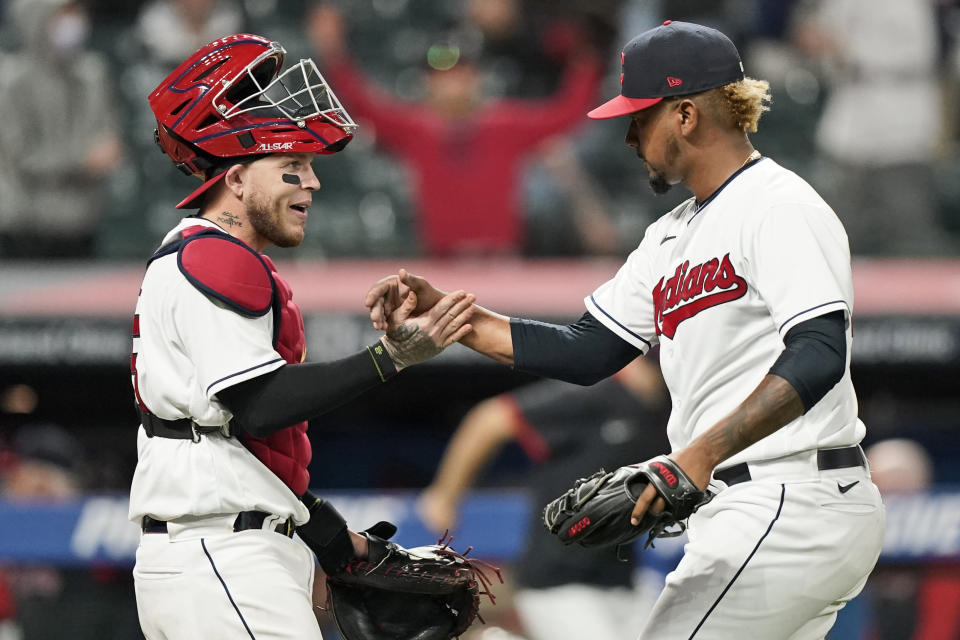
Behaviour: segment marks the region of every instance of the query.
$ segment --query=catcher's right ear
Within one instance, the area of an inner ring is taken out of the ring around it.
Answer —
[[[226,187],[238,200],[242,199],[245,186],[246,186],[245,173],[247,165],[239,163],[233,165],[226,170],[226,174],[222,182]]]

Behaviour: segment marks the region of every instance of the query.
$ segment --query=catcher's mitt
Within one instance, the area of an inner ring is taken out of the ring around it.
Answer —
[[[341,571],[327,578],[328,593],[335,620],[345,640],[449,640],[460,636],[478,616],[481,595],[487,595],[494,602],[485,568],[494,571],[502,583],[499,570],[485,563],[464,557],[471,549],[460,555],[449,547],[450,540],[441,539],[438,544],[407,549],[370,532],[390,530],[374,527],[365,532],[369,542],[369,558],[364,560],[354,559]]]
[[[659,456],[645,462],[622,467],[612,472],[600,471],[586,478],[579,478],[570,490],[547,505],[543,512],[544,526],[565,544],[577,543],[585,547],[597,547],[628,544],[643,535],[648,535],[645,547],[650,546],[655,538],[677,536],[686,529],[685,521],[698,507],[709,500],[709,494],[697,488],[687,475],[668,456]],[[640,494],[648,483],[652,483],[666,503],[664,511],[656,515],[648,509],[637,526],[631,524],[630,515]]]

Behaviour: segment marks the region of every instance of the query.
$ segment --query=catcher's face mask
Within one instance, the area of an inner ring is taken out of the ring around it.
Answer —
[[[322,118],[352,134],[357,127],[311,59],[303,59],[265,84],[263,73],[258,73],[258,68],[276,59],[276,54],[284,52],[278,43],[271,43],[271,48],[252,61],[234,78],[222,81],[220,90],[216,92],[211,101],[212,106],[227,119],[243,114],[250,114],[257,117],[281,117],[294,121],[299,127],[305,127],[308,119]]]
[[[214,41],[202,48],[165,78],[149,97],[150,106],[157,119],[156,141],[184,172],[203,178],[209,169],[226,159],[274,153],[334,153],[342,149],[352,138],[357,127],[311,60],[303,60],[281,73],[286,51],[277,43],[253,34],[237,34]],[[199,207],[199,197],[211,184],[205,184],[179,204],[178,208]]]

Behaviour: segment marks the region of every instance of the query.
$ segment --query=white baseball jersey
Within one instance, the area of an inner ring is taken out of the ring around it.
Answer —
[[[135,386],[143,402],[155,416],[170,420],[191,417],[202,426],[226,425],[232,414],[215,397],[218,391],[284,366],[283,357],[273,348],[273,314],[247,318],[205,295],[189,282],[178,268],[176,252],[153,261],[146,271],[136,309],[139,331],[134,334]],[[159,437],[149,438],[141,426],[138,436],[138,461],[131,488],[129,518],[138,523],[144,514],[161,520],[258,510],[303,523],[309,518],[306,508],[284,483],[236,439],[215,435],[203,436],[199,442]],[[163,245],[178,238],[183,228],[200,225],[220,228],[204,218],[186,218],[164,238]]]
[[[584,300],[590,313],[613,332],[645,352],[659,342],[661,367],[674,404],[667,430],[673,450],[680,449],[731,412],[756,388],[784,349],[783,337],[795,324],[829,312],[843,310],[847,319],[847,368],[842,380],[804,415],[722,463],[723,468],[746,460],[766,460],[802,451],[854,445],[863,438],[865,429],[857,417],[857,403],[849,372],[853,294],[847,234],[831,209],[804,180],[765,157],[744,167],[702,204],[690,199],[649,226],[641,243],[614,277]]]
[[[878,490],[863,466],[820,470],[814,450],[856,445],[864,435],[849,371],[853,293],[847,237],[834,213],[806,182],[769,159],[760,159],[739,170],[704,203],[689,200],[651,225],[641,243],[615,277],[585,299],[589,311],[608,328],[644,351],[659,343],[661,366],[674,403],[667,431],[673,448],[678,450],[733,411],[755,389],[784,349],[783,336],[798,322],[841,309],[847,318],[847,368],[840,382],[806,413],[723,463],[724,467],[747,461],[752,481],[729,485],[714,480],[709,488],[715,496],[690,517],[683,559],[669,576],[639,638],[688,638],[722,640],[737,637],[771,640],[823,640],[843,605],[860,592],[880,553],[885,515]]]

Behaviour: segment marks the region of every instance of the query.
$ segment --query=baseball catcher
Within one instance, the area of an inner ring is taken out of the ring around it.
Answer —
[[[314,552],[327,576],[329,602],[338,627],[345,640],[448,640],[459,637],[479,616],[480,595],[486,595],[493,604],[495,599],[489,588],[491,582],[483,569],[493,571],[502,584],[500,570],[481,561],[466,558],[470,548],[462,555],[449,547],[450,540],[441,539],[437,544],[407,549],[389,540],[397,529],[389,522],[380,522],[362,533],[368,542],[368,558],[357,559],[348,535],[346,522],[333,506],[322,499],[307,493],[302,499],[311,511],[311,521],[298,528],[298,534]]]
[[[564,544],[577,543],[584,547],[623,546],[647,534],[646,547],[651,546],[655,538],[677,536],[686,529],[685,521],[697,508],[709,500],[709,494],[699,489],[686,473],[667,456],[661,455],[645,462],[621,467],[613,472],[600,471],[588,477],[578,479],[570,490],[546,505],[543,514],[544,526]],[[667,505],[661,513],[654,513],[649,508],[636,526],[631,523],[631,513],[638,498],[648,484],[652,484]]]

